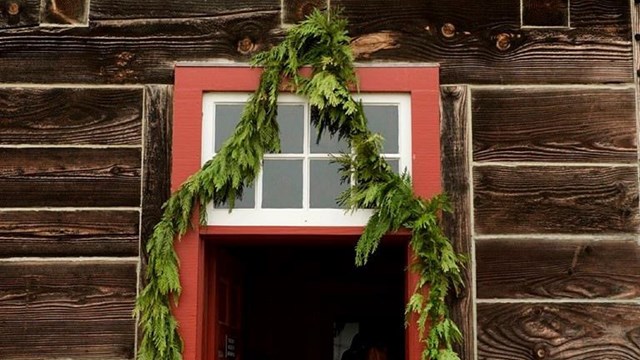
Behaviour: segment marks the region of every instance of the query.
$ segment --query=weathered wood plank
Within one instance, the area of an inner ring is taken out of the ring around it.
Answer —
[[[218,0],[214,1],[206,0],[186,0],[182,1],[148,0],[142,2],[134,0],[120,0],[116,2],[109,0],[91,0],[89,17],[92,21],[109,19],[168,18],[174,19],[179,18],[199,17],[256,12],[261,11],[280,11],[280,0]]]
[[[473,138],[474,161],[539,161],[562,162],[622,162],[633,163],[637,161],[636,121],[635,89],[530,89],[519,88],[504,90],[472,90]]]
[[[151,235],[156,224],[162,216],[162,205],[168,198],[170,193],[171,157],[171,140],[173,87],[164,85],[145,86],[145,101],[146,115],[143,180],[142,200],[141,235],[142,249],[145,248],[146,241]],[[146,263],[146,251],[141,254],[143,268]]]
[[[270,32],[280,25],[280,13],[276,11],[258,11],[248,13],[231,14],[222,16],[186,19],[170,19],[107,20],[91,22],[91,27],[18,29],[0,30],[0,69],[0,82],[49,83],[55,82],[106,83],[172,83],[175,61],[200,61],[223,58],[246,61],[250,55],[271,45],[278,37]]]
[[[53,88],[49,89],[37,88],[0,88],[0,144],[6,145],[25,144],[68,144],[127,145],[141,145],[142,113],[142,89]]]
[[[133,359],[135,322],[131,315],[136,294],[136,264],[76,262],[62,263],[58,262],[0,262],[0,334],[0,352],[3,360],[20,360],[72,358],[76,359]]]
[[[601,233],[638,232],[638,202],[637,169],[633,167],[538,167],[524,166],[520,167],[478,166],[474,170],[474,191],[475,229],[478,234],[549,233],[579,233],[596,232]]]
[[[44,24],[69,25],[86,25],[88,21],[89,0],[43,0],[43,8],[41,12],[41,22]]]
[[[0,29],[18,27],[39,26],[39,17],[41,5],[41,0],[10,0],[8,1],[3,1],[0,5]]]
[[[640,298],[640,247],[635,240],[625,241],[567,241],[498,239],[476,241],[476,269],[478,298],[566,298],[581,299],[588,298],[633,299]]]
[[[522,19],[522,24],[525,26],[568,26],[569,18],[569,0],[523,0]]]
[[[2,148],[0,152],[0,207],[34,207],[51,206],[88,207],[123,206],[140,206],[140,181],[141,153],[140,149],[130,148],[102,149],[74,148]]]
[[[139,239],[139,213],[135,211],[1,211],[0,216],[0,257],[46,256],[134,256],[138,255]]]
[[[435,1],[412,0],[400,2],[389,0],[379,0],[363,2],[358,0],[335,0],[331,4],[345,7],[347,16],[352,19],[351,32],[355,37],[385,31],[391,34],[389,41],[395,45],[366,56],[373,59],[388,60],[437,62],[441,64],[441,83],[535,84],[540,83],[606,83],[633,82],[633,76],[629,2],[621,0],[605,0],[601,1],[581,0],[572,1],[572,28],[562,29],[521,29],[520,24],[520,2],[508,0],[473,1],[465,0]]]
[[[635,305],[577,304],[478,304],[478,360],[530,360],[535,359],[558,360],[634,360],[640,358],[640,306]]]
[[[321,9],[327,9],[328,0],[284,0],[283,16],[283,20],[285,24],[294,24],[300,22],[316,8]]]
[[[453,211],[442,215],[445,233],[454,244],[455,250],[470,257],[471,251],[470,199],[469,162],[467,139],[467,131],[469,124],[467,105],[469,100],[467,96],[467,86],[442,86],[441,91],[441,129],[443,189],[449,196]],[[464,335],[463,343],[456,349],[462,360],[472,359],[474,346],[472,293],[472,279],[469,267],[463,272],[464,287],[459,294],[451,296],[450,303],[453,313],[453,317]]]

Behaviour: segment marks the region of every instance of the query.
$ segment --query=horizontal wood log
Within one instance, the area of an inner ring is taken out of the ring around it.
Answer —
[[[334,0],[331,4],[346,8],[345,14],[352,20],[350,29],[353,36],[389,31],[397,35],[396,45],[367,56],[372,59],[388,60],[437,62],[441,64],[441,83],[465,83],[524,84],[551,83],[606,83],[633,82],[633,74],[629,2],[620,0],[571,0],[571,29],[522,29],[520,25],[520,2],[507,0],[473,1],[466,0],[432,1],[411,0],[400,2],[389,0],[380,0],[363,2],[358,0]]]
[[[140,214],[136,211],[0,211],[0,257],[49,256],[137,256],[139,244],[139,220]]]
[[[583,233],[594,232],[603,233],[638,232],[638,202],[637,169],[633,167],[560,167],[528,166],[514,167],[492,166],[476,166],[474,170],[474,191],[475,229],[478,234],[551,233]]]
[[[531,89],[520,88],[500,90],[474,90],[472,94],[473,138],[474,161],[539,161],[562,162],[620,162],[633,163],[637,161],[636,123],[635,114],[636,109],[634,89]]]
[[[538,0],[523,0],[522,5],[522,22],[524,26],[568,26],[569,22],[569,16],[568,12],[569,8],[569,0],[546,0],[542,1]]]
[[[58,262],[6,262],[0,264],[0,331],[0,352],[3,360],[64,359],[134,359],[134,343],[135,321],[131,316],[136,294],[136,264],[76,262],[63,263]]]
[[[269,46],[279,37],[270,32],[280,26],[280,13],[276,11],[257,11],[211,17],[184,19],[148,19],[92,21],[90,27],[58,28],[29,28],[0,31],[0,69],[0,82],[49,83],[53,82],[108,83],[172,83],[175,61],[202,61],[221,58],[236,60],[248,60],[251,55]],[[139,2],[140,7],[147,5]]]
[[[1,2],[0,3],[0,29],[16,27],[38,26],[41,4],[41,0],[6,0]]]
[[[283,0],[284,9],[283,20],[285,24],[294,24],[299,22],[305,19],[305,17],[312,13],[314,9],[327,9],[328,0]]]
[[[48,88],[0,88],[0,144],[6,145],[23,144],[62,144],[85,145],[89,144],[106,145],[141,145],[142,113],[142,89]]]
[[[443,214],[444,232],[453,243],[456,251],[471,256],[470,189],[469,159],[467,145],[467,130],[469,125],[467,86],[442,86],[441,91],[441,129],[443,189],[449,196],[453,211]],[[471,268],[466,268],[463,273],[463,280],[466,285],[458,294],[451,294],[450,301],[454,320],[462,332],[464,337],[463,342],[456,349],[462,360],[468,360],[473,359],[474,347],[473,308],[471,291],[473,287],[472,283]]]
[[[119,148],[111,149],[64,148],[0,148],[0,207],[98,207],[121,206],[140,207],[141,157],[140,149]]]
[[[44,0],[41,15],[41,22],[44,24],[69,25],[75,26],[87,24],[88,20],[89,0]]]
[[[110,19],[131,19],[142,18],[146,19],[155,18],[169,18],[174,19],[179,18],[200,17],[266,11],[280,11],[280,0],[218,0],[214,1],[206,0],[186,0],[182,1],[148,0],[142,2],[134,0],[120,0],[116,2],[109,0],[91,0],[90,7],[90,18],[92,21]]]
[[[633,299],[640,298],[640,246],[635,240],[625,241],[566,241],[510,239],[482,240],[476,242],[476,266],[478,298],[503,298],[516,299],[533,298],[556,299],[562,298],[581,299],[607,298],[612,299]]]
[[[478,360],[603,360],[634,360],[640,358],[640,305],[576,304],[478,304]]]

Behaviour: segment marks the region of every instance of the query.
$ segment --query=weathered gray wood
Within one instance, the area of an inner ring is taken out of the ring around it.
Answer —
[[[6,145],[25,144],[49,144],[84,145],[88,144],[109,145],[141,145],[142,113],[142,89],[50,88],[0,88],[0,144]]]
[[[562,162],[622,162],[633,163],[637,162],[635,90],[631,89],[520,89],[476,90],[472,91],[473,137],[474,161],[539,161]]]
[[[442,86],[441,91],[441,132],[443,188],[449,196],[453,211],[442,215],[445,233],[454,244],[456,251],[471,256],[470,196],[469,165],[467,134],[469,123],[467,110],[468,100],[466,86]],[[453,316],[464,336],[463,343],[456,349],[462,360],[473,359],[474,338],[473,319],[472,291],[473,287],[470,268],[466,268],[463,274],[465,286],[458,295],[452,295],[450,302],[453,312]]]
[[[138,255],[139,239],[139,222],[140,214],[136,211],[1,211],[0,216],[0,257],[49,256],[133,256]]]
[[[0,338],[0,352],[3,360],[64,359],[133,359],[135,320],[131,317],[136,291],[136,264],[77,262],[0,262]]]
[[[556,298],[589,299],[598,298],[621,299],[633,299],[640,298],[640,247],[635,240],[625,241],[574,241],[515,239],[507,240],[482,240],[476,242],[476,270],[478,298],[546,298]]]
[[[629,232],[634,233],[638,231],[638,202],[637,169],[633,167],[560,167],[528,166],[512,167],[490,166],[476,166],[474,170],[474,193],[475,229],[478,234],[549,233],[584,233],[588,232],[609,233]]]
[[[485,360],[613,360],[634,360],[640,358],[640,305],[589,304],[478,304],[478,360]]]
[[[175,19],[180,18],[199,17],[236,14],[249,14],[253,12],[268,11],[280,11],[280,0],[218,0],[214,1],[206,0],[191,0],[177,1],[155,0],[147,0],[143,2],[134,0],[120,0],[116,2],[109,0],[91,0],[90,7],[90,17],[91,21],[108,19],[167,18]]]
[[[90,27],[16,29],[0,31],[0,69],[0,82],[50,83],[54,82],[65,83],[172,83],[175,61],[201,61],[222,58],[247,61],[251,54],[266,48],[278,39],[270,32],[280,25],[280,13],[276,11],[257,11],[220,16],[184,19],[157,19],[92,21]]]
[[[79,148],[0,148],[0,207],[25,207],[62,206],[71,207],[140,206],[140,184],[141,150],[134,148],[99,149]]]
[[[604,83],[633,82],[633,77],[629,2],[621,0],[571,0],[571,29],[520,29],[520,2],[507,0],[472,1],[466,0],[433,1],[411,0],[400,2],[389,0],[379,0],[363,2],[359,0],[334,0],[331,4],[344,7],[351,22],[352,36],[389,31],[392,35],[388,41],[396,44],[368,56],[373,59],[437,62],[441,64],[441,83],[464,83],[525,84],[554,83]]]

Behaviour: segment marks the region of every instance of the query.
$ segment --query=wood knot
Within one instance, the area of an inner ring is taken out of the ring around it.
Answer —
[[[444,23],[446,24],[442,25],[441,30],[442,35],[446,38],[452,38],[455,36],[456,32],[456,28],[454,24],[450,23]]]
[[[20,10],[20,5],[16,2],[9,2],[7,6],[7,13],[11,16],[15,16],[19,14]]]
[[[243,55],[247,55],[253,53],[257,48],[256,44],[248,37],[245,37],[239,41],[238,42],[237,47],[237,51]]]
[[[537,359],[543,359],[547,357],[548,355],[548,351],[545,346],[544,344],[538,344],[534,346],[534,355],[536,358]]]
[[[130,64],[135,57],[135,54],[127,51],[124,51],[116,55],[116,65],[119,67],[125,67]]]
[[[506,33],[501,33],[496,36],[496,45],[497,49],[501,51],[505,51],[511,48],[511,35],[510,35]]]

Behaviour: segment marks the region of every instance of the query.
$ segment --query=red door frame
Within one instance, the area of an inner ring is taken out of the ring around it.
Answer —
[[[179,330],[184,342],[184,360],[203,360],[203,340],[205,320],[204,316],[205,302],[205,241],[233,241],[227,235],[234,235],[235,239],[247,238],[272,243],[274,235],[281,239],[308,241],[352,241],[361,231],[362,227],[302,227],[198,226],[194,219],[195,229],[189,232],[175,245],[181,263],[180,278],[183,290],[179,305],[173,311],[179,323]],[[362,66],[357,69],[360,91],[376,93],[411,93],[412,175],[414,189],[420,196],[429,197],[441,191],[439,92],[439,69],[436,65],[416,64],[406,64],[397,66]],[[173,192],[192,174],[201,168],[202,100],[204,92],[253,92],[258,84],[260,69],[243,66],[203,66],[177,65],[175,71],[174,104],[171,183]],[[416,326],[412,324],[406,331],[406,348],[407,360],[420,360],[422,350]],[[417,280],[415,275],[408,271],[405,289],[406,297],[412,292]]]

